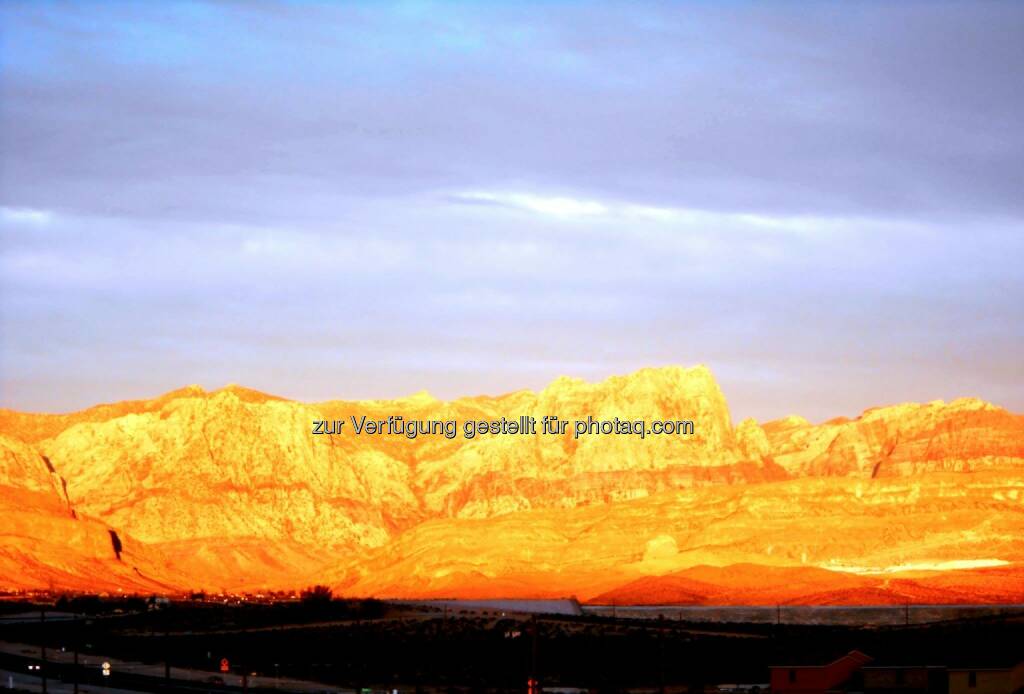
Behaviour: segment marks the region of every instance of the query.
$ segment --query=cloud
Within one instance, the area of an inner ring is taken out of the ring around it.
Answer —
[[[906,220],[831,216],[755,214],[673,207],[662,207],[622,201],[599,200],[549,194],[503,191],[468,191],[455,193],[445,197],[457,204],[480,205],[515,211],[558,220],[616,224],[615,233],[627,235],[659,233],[667,228],[692,231],[703,235],[735,232],[809,235],[857,231],[861,233],[882,227],[890,229],[914,225]],[[690,236],[690,245],[708,247],[706,242]]]
[[[525,193],[501,192],[465,192],[453,196],[456,201],[462,202],[492,204],[562,219],[584,218],[607,215],[610,209],[600,202],[562,196],[548,196]]]
[[[871,217],[1020,216],[1024,138],[1018,126],[1024,102],[1004,67],[1022,63],[1024,11],[1007,4],[951,5],[938,12],[919,2],[846,11],[819,7],[807,12],[791,6],[636,6],[555,4],[540,23],[535,12],[491,3],[433,6],[430,12],[409,12],[401,6],[315,5],[287,10],[206,3],[149,8],[89,3],[62,7],[5,4],[0,124],[4,156],[3,186],[8,203],[74,213],[245,222],[329,221],[345,199],[370,195],[403,197],[441,188],[470,191],[572,191],[571,200],[519,200],[570,217],[589,211],[588,201],[629,200],[639,205],[761,215]],[[959,51],[947,50],[950,35],[958,37]]]
[[[53,219],[53,213],[46,210],[27,208],[0,207],[0,221],[13,224],[22,224],[36,226],[43,226],[49,224]]]
[[[1024,96],[1008,66],[1024,64],[1024,5],[1009,3],[816,5],[615,3],[475,3],[275,4],[86,2],[70,4],[0,3],[0,383],[4,405],[61,409],[199,382],[215,386],[231,380],[298,397],[387,396],[426,388],[443,396],[541,386],[568,368],[589,379],[653,364],[707,362],[715,367],[737,415],[826,417],[886,402],[978,395],[1024,410],[1021,369],[1024,237]]]

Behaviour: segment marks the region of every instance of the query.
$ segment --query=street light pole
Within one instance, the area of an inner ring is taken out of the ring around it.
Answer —
[[[530,694],[536,694],[539,690],[538,655],[538,625],[537,614],[532,615],[531,669],[530,681],[532,685]]]
[[[165,686],[170,684],[170,642],[169,637],[170,623],[170,603],[169,601],[164,609],[164,636],[163,643],[165,652],[164,671]]]
[[[79,694],[79,652],[80,630],[81,629],[77,613],[73,613],[74,629],[73,645],[74,665],[74,694]]]
[[[40,632],[41,646],[40,645],[42,667],[40,669],[42,679],[41,682],[41,688],[42,694],[47,694],[47,671],[46,662],[45,627],[45,607],[40,608],[40,618],[41,628]]]

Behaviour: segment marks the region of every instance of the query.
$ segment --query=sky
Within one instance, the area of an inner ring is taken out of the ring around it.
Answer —
[[[149,397],[195,382],[211,389],[234,383],[301,400],[390,398],[426,389],[440,399],[541,387],[562,374],[594,380],[648,366],[707,364],[720,382],[735,420],[800,414],[817,421],[882,404],[973,396],[1024,412],[1024,3],[944,2],[741,3],[495,2],[462,3],[12,2],[0,3],[0,407],[63,412],[100,402]]]

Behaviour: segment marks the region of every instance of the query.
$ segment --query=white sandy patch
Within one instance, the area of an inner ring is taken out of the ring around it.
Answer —
[[[851,566],[835,564],[821,564],[821,568],[836,571],[860,574],[887,574],[916,571],[944,571],[983,568],[1008,565],[1008,561],[996,559],[967,559],[963,560],[952,560],[940,562],[918,562],[880,567]]]

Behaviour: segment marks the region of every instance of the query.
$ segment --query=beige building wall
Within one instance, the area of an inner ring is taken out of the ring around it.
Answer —
[[[964,669],[949,670],[949,694],[1012,694],[1024,686],[1024,661],[1013,668],[1005,669],[978,669],[974,670]],[[975,673],[975,686],[970,686],[971,672]]]

